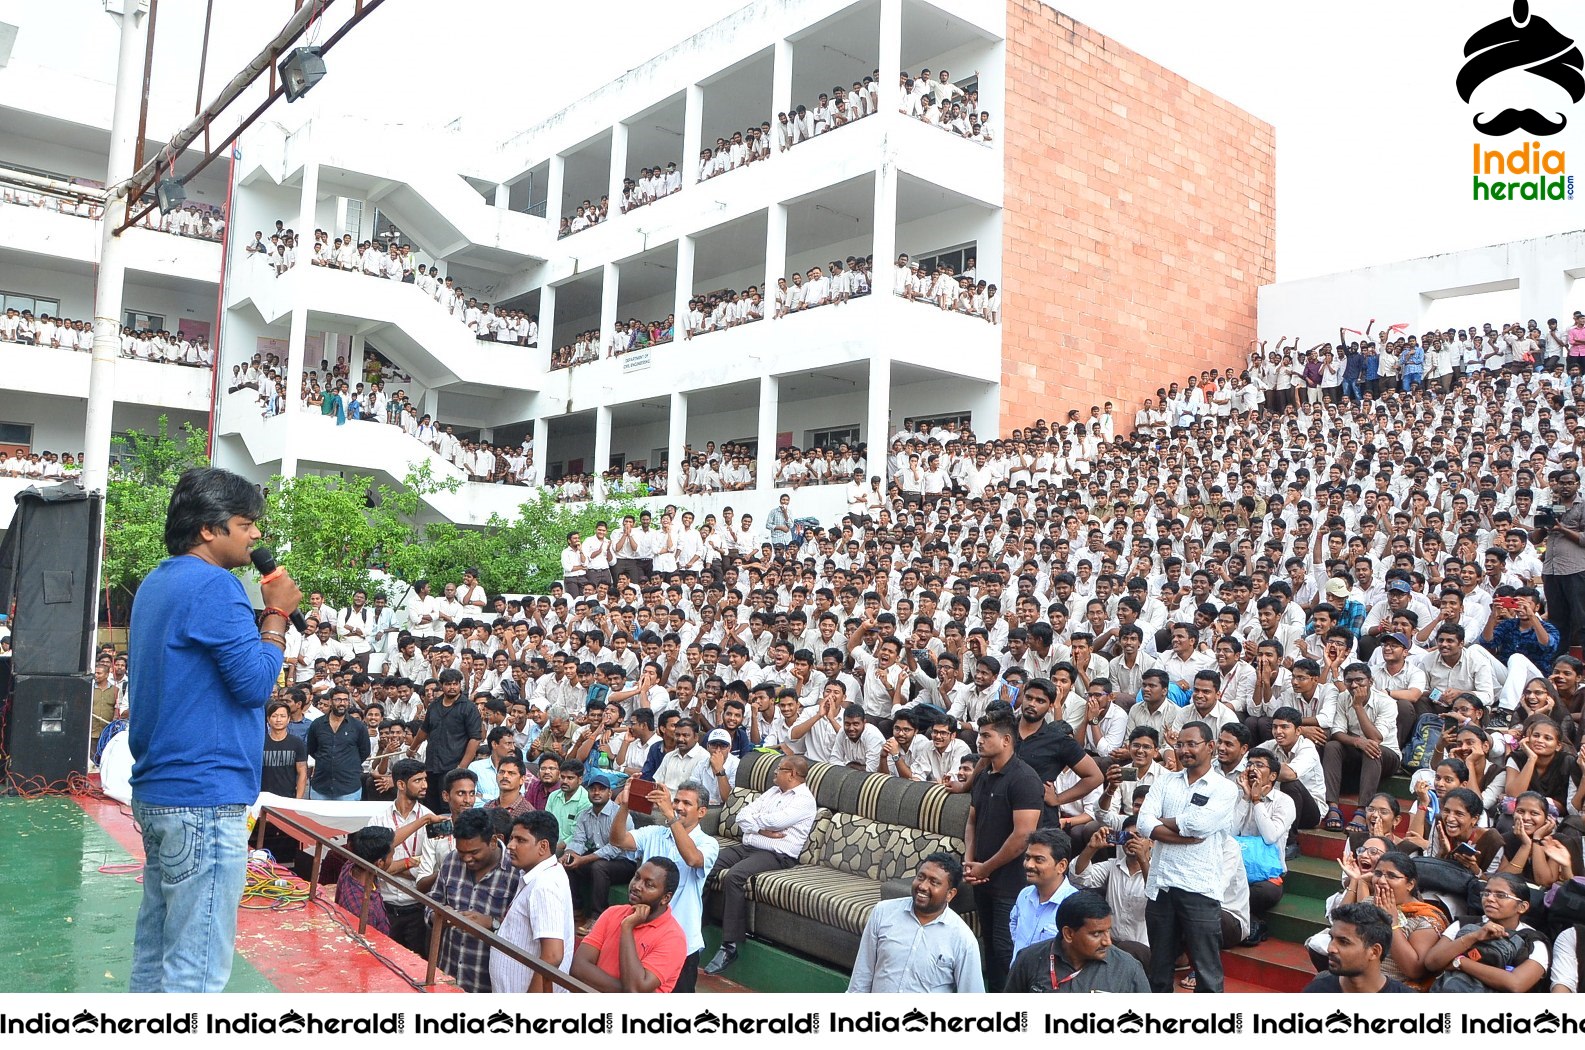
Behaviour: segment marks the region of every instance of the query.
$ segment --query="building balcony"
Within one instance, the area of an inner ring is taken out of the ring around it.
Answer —
[[[430,254],[445,261],[494,272],[513,272],[551,256],[556,230],[548,220],[487,202],[452,165],[462,147],[455,133],[406,125],[390,125],[348,117],[320,117],[289,137],[273,127],[250,132],[239,177],[242,185],[263,178],[282,186],[298,180],[305,164],[318,165],[319,194],[345,197],[377,206]]]
[[[877,294],[776,319],[763,320],[564,370],[557,374],[568,376],[567,400],[574,404],[616,404],[654,396],[657,390],[702,390],[753,380],[767,373],[814,372],[859,363],[884,353],[896,362],[988,383],[1001,380],[1001,328],[977,318],[943,311],[932,305],[906,301],[882,288]]]
[[[412,285],[303,263],[279,277],[263,259],[245,258],[234,268],[228,288],[229,310],[251,304],[267,325],[288,320],[295,305],[306,307],[310,330],[359,334],[379,344],[381,352],[400,365],[425,389],[441,388],[460,383],[507,390],[532,391],[543,386],[549,354],[537,348],[480,341],[452,315]]]
[[[101,244],[100,220],[66,213],[51,207],[0,206],[0,227],[5,230],[5,250],[39,257],[45,268],[70,272],[86,271],[97,265]],[[221,248],[218,242],[166,233],[135,226],[122,234],[125,264],[131,271],[211,285],[217,284],[221,267]]]
[[[212,378],[211,369],[124,359],[117,359],[115,376],[115,397],[117,402],[207,414],[210,405]],[[7,390],[49,396],[87,399],[92,355],[85,352],[0,342],[0,374],[5,374]]]

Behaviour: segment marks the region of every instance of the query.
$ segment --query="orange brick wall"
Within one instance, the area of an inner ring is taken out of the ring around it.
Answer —
[[[1037,0],[1008,0],[1005,153],[1003,372],[1001,407],[1003,433],[1039,418],[1062,419],[1068,409],[1115,401],[1120,432],[1125,432],[1144,397],[1205,368],[1241,365],[1255,331],[1257,287],[1274,278],[1274,131],[1269,125]]]

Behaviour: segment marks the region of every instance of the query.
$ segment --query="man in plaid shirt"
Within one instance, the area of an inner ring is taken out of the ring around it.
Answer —
[[[492,833],[490,813],[481,809],[470,809],[456,817],[453,832],[454,851],[443,858],[430,894],[485,930],[496,931],[508,911],[518,885],[517,875],[499,842]],[[492,989],[489,972],[490,947],[485,941],[449,925],[443,932],[439,960],[440,969],[454,977],[459,986],[470,992],[487,993]]]

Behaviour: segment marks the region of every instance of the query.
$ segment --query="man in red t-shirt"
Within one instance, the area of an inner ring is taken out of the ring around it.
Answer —
[[[606,992],[672,992],[688,954],[686,937],[668,906],[680,883],[680,874],[674,862],[660,856],[647,861],[638,868],[629,885],[629,905],[607,908],[577,948],[570,973],[595,989]]]

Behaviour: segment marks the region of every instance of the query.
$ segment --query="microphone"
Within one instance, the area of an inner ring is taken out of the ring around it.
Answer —
[[[270,582],[286,574],[285,570],[277,565],[273,552],[268,548],[260,547],[252,550],[250,554],[251,562],[261,576],[261,584]],[[300,611],[293,609],[289,615],[292,625],[301,633],[306,634],[306,619]]]

